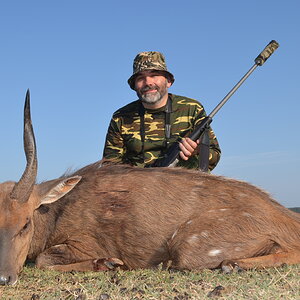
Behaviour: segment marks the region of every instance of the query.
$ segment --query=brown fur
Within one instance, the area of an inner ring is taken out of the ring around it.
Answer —
[[[51,235],[49,246],[64,243],[70,245],[76,243],[76,257],[68,263],[90,258],[117,257],[129,268],[141,268],[152,267],[162,262],[172,259],[181,267],[193,269],[216,268],[226,259],[236,259],[272,253],[274,247],[278,244],[281,251],[300,248],[300,218],[298,214],[289,211],[270,198],[268,194],[246,183],[217,176],[181,169],[141,169],[122,166],[106,166],[99,169],[97,163],[75,173],[83,177],[80,183],[67,195],[62,199],[49,205],[49,213],[38,216],[47,218],[47,224],[52,211],[55,215],[56,226],[48,226],[56,229]],[[212,249],[222,249],[222,254],[210,257],[206,254]],[[200,237],[203,231],[208,231],[208,236]],[[188,242],[194,234],[196,241]],[[239,247],[241,251],[230,251]],[[33,243],[42,241],[34,238]],[[40,251],[29,255],[37,256]],[[181,258],[188,263],[179,262]],[[177,234],[173,235],[178,230]]]
[[[74,173],[82,179],[70,192],[54,203],[42,205],[33,214],[34,231],[28,254],[28,259],[35,260],[38,267],[45,267],[64,271],[73,270],[104,270],[119,266],[130,269],[154,267],[161,263],[171,263],[172,268],[191,269],[217,268],[223,265],[224,271],[228,266],[233,267],[237,265],[248,268],[300,262],[300,215],[285,208],[275,201],[265,192],[244,182],[185,169],[160,168],[144,169],[114,165],[101,166],[101,162],[96,162]],[[63,178],[36,186],[31,199],[38,199]],[[251,260],[256,257],[262,257],[261,261]]]

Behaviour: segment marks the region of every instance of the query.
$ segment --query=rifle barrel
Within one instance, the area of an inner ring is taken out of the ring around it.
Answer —
[[[211,119],[220,109],[235,92],[250,75],[256,68],[258,66],[262,66],[266,60],[270,57],[279,46],[278,42],[274,40],[272,40],[257,57],[255,60],[255,63],[249,70],[241,79],[231,90],[215,108],[209,115]]]
[[[213,117],[221,108],[228,100],[236,91],[250,75],[256,68],[259,65],[255,64],[249,69],[249,70],[241,79],[230,91],[221,101],[213,110],[209,115],[210,118],[214,118]]]
[[[262,66],[266,60],[270,57],[279,46],[279,44],[273,39],[264,49],[255,60],[255,63],[249,70],[240,80],[221,101],[213,110],[207,117],[206,116],[189,136],[193,140],[199,139],[204,132],[206,128],[208,128],[211,122],[213,117],[228,100],[243,83],[258,66]],[[167,154],[162,158],[158,159],[150,166],[157,167],[168,167],[166,166],[172,167],[177,165],[179,153],[180,152],[179,141],[177,141],[170,147]]]

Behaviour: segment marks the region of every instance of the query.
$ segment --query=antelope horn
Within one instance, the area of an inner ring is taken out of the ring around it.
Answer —
[[[29,197],[32,192],[35,182],[37,174],[37,159],[35,139],[31,120],[30,107],[30,93],[28,88],[26,95],[25,103],[24,108],[24,130],[23,134],[24,148],[25,153],[27,162],[26,168],[21,178],[15,185],[10,195],[11,199],[15,199],[21,202],[26,202],[29,198]]]

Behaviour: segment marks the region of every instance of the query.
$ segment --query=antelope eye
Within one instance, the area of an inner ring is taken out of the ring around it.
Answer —
[[[27,219],[26,223],[25,224],[21,230],[20,230],[19,234],[21,235],[27,232],[30,227],[30,219]]]

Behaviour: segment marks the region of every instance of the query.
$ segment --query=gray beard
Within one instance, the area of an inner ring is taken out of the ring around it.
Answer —
[[[162,99],[164,95],[161,95],[161,93],[157,91],[157,92],[153,94],[139,95],[138,95],[140,100],[145,103],[148,104],[154,104],[159,103]]]
[[[137,92],[137,94],[139,98],[142,102],[147,104],[152,105],[159,103],[168,92],[166,84],[165,86],[160,88],[156,87],[156,92],[154,93],[148,94],[144,92],[154,87],[147,87],[142,90],[143,91]]]

